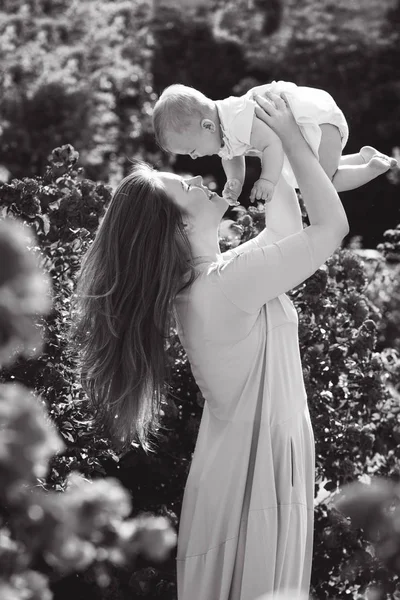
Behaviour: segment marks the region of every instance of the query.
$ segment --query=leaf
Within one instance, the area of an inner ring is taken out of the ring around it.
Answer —
[[[62,431],[61,434],[62,432],[63,437],[67,439],[71,442],[74,443],[75,441],[74,437],[69,433],[67,432]]]
[[[38,213],[35,218],[39,221],[43,232],[46,236],[49,233],[51,224],[48,215],[44,214],[39,215]]]

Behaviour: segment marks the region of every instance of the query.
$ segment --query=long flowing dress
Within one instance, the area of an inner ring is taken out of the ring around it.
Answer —
[[[217,257],[200,257],[194,263],[200,275],[193,285],[175,298],[178,334],[189,359],[194,377],[205,399],[200,427],[185,490],[179,529],[177,562],[178,600],[254,600],[261,594],[291,590],[307,594],[310,580],[313,530],[314,460],[314,441],[303,380],[298,338],[298,316],[293,304],[285,293],[311,275],[317,269],[308,237],[303,230],[273,243],[265,230],[257,237]]]

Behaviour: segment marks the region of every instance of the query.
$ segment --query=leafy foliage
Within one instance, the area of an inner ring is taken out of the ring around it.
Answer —
[[[106,179],[111,176],[121,177],[129,167],[129,159],[156,150],[150,134],[150,108],[156,97],[153,93],[149,66],[151,37],[148,25],[151,14],[151,4],[145,0],[108,2],[79,1],[51,3],[44,1],[6,4],[0,14],[0,162],[16,177],[42,174],[53,146],[72,141],[82,155],[82,161],[91,177]]]

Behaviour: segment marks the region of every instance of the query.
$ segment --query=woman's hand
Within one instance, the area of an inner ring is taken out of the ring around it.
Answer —
[[[294,136],[301,134],[300,130],[294,118],[285,94],[278,95],[271,92],[265,92],[266,98],[256,94],[253,99],[259,104],[255,108],[255,113],[257,117],[268,125],[280,138],[284,144],[290,144]]]

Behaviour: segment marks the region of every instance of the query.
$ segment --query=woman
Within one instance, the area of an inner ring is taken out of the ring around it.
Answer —
[[[269,93],[268,100],[258,97],[257,115],[280,136],[306,204],[311,225],[303,230],[296,194],[281,179],[272,203],[266,205],[267,227],[257,237],[228,252],[220,253],[217,228],[229,204],[203,186],[200,176],[187,180],[170,173],[159,173],[144,166],[137,167],[118,187],[97,235],[85,259],[79,281],[80,314],[76,326],[81,348],[83,382],[97,408],[99,420],[117,437],[128,442],[135,436],[145,445],[156,422],[166,374],[165,340],[175,316],[180,340],[187,353],[196,380],[206,401],[184,496],[179,532],[177,567],[179,600],[253,600],[261,594],[288,591],[308,593],[312,547],[314,475],[314,443],[300,363],[297,313],[285,293],[309,277],[331,255],[348,232],[347,219],[337,193],[302,136],[284,99]]]

